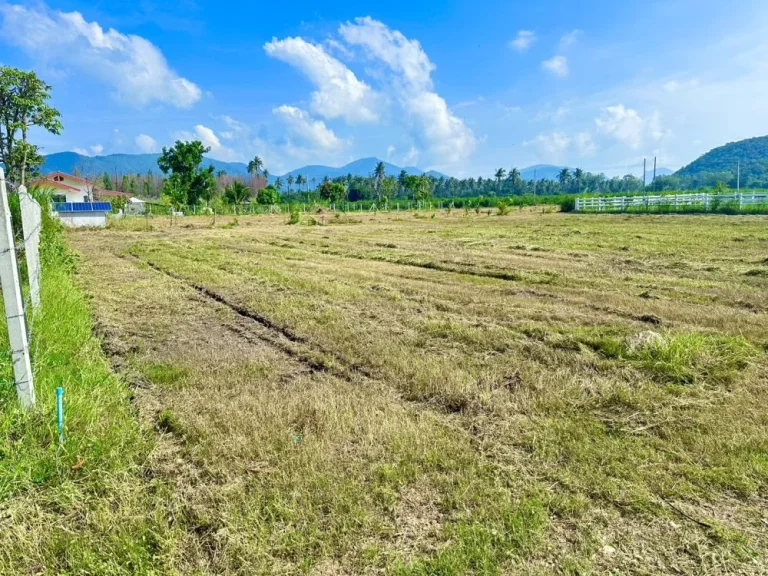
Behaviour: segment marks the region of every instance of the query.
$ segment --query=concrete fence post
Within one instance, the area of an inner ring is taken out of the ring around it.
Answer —
[[[580,207],[580,199],[577,197],[575,200],[575,202],[574,211],[578,212]]]
[[[26,187],[20,186],[19,193],[25,251],[30,289],[30,298],[34,311],[40,307],[40,281],[41,273],[39,251],[39,242],[42,223],[40,204],[27,192]]]
[[[13,366],[15,384],[18,398],[23,408],[28,409],[35,405],[35,394],[24,311],[21,286],[17,265],[10,210],[7,194],[4,172],[0,167],[0,282],[2,286],[3,298]]]

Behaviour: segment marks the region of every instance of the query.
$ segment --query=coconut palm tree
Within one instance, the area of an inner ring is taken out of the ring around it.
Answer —
[[[400,174],[398,175],[399,193],[402,195],[406,185],[408,175],[406,171],[405,170],[401,170]]]
[[[510,181],[512,186],[513,192],[517,192],[519,189],[522,181],[520,171],[514,167],[510,170],[509,175]]]
[[[317,181],[316,177],[313,176],[311,179],[313,189],[317,188],[316,187],[316,181]]]
[[[268,184],[269,172],[266,168],[265,168],[262,173],[265,180],[266,184]]]
[[[283,183],[282,179],[279,177],[277,177],[277,178],[274,185],[275,187],[278,191],[282,191]]]
[[[261,158],[257,155],[248,163],[248,167],[247,169],[249,174],[253,175],[255,173],[257,175],[263,166],[263,162]]]
[[[379,161],[376,165],[374,170],[374,174],[376,181],[376,185],[377,195],[380,201],[381,196],[380,191],[382,182],[385,176],[386,170],[385,166],[383,161]]]
[[[577,168],[574,172],[573,178],[576,188],[576,192],[581,192],[582,183],[584,176],[584,172],[581,168]]]
[[[565,191],[568,184],[570,180],[570,173],[568,168],[566,167],[559,172],[558,179],[561,187],[561,191]]]
[[[496,178],[497,182],[497,192],[498,194],[501,190],[501,181],[505,178],[506,172],[507,171],[503,168],[499,168],[495,173],[494,177]]]
[[[290,192],[292,188],[292,186],[295,180],[293,176],[294,175],[289,175],[287,179],[288,185],[288,191]]]

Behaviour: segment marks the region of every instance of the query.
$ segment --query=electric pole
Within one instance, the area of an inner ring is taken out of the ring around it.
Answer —
[[[645,191],[646,185],[646,160],[644,157],[643,164],[643,191]]]
[[[657,159],[655,155],[654,159],[653,178],[652,183],[654,191],[656,190],[655,183],[656,175],[656,171]]]
[[[740,160],[738,160],[737,163],[737,192],[740,192]]]

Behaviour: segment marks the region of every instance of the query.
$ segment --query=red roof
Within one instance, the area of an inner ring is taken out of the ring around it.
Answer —
[[[89,186],[93,195],[104,196],[120,196],[128,198],[134,196],[131,194],[113,190],[105,190],[97,187],[87,180],[79,177],[58,171],[59,172],[53,172],[35,182],[36,185],[42,185],[49,186],[65,190],[80,191],[76,188],[54,180],[56,176],[69,179]]]

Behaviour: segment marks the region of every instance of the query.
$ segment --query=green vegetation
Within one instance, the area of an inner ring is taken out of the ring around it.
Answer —
[[[768,188],[768,136],[763,136],[730,143],[716,148],[708,152],[670,177],[664,177],[663,182],[677,188],[683,185],[687,188],[694,188],[704,186],[714,186],[719,182],[723,182],[735,189],[738,169],[740,165],[741,181],[741,186],[751,188]]]
[[[202,201],[211,201],[216,185],[213,165],[205,169],[199,168],[204,155],[210,149],[205,147],[198,141],[185,142],[177,141],[173,147],[169,149],[163,148],[162,154],[158,160],[158,165],[164,174],[171,173],[163,185],[163,193],[169,200],[171,204],[177,207],[183,205],[195,205]]]
[[[416,219],[393,213],[361,214],[353,226],[286,226],[286,215],[239,217],[238,227],[212,228],[208,218],[186,218],[184,228],[158,220],[162,235],[121,229],[70,235],[82,255],[80,273],[100,325],[108,326],[106,346],[131,382],[138,382],[135,404],[146,432],[155,434],[153,455],[142,470],[166,503],[159,506],[148,497],[134,504],[136,518],[153,506],[155,552],[147,566],[158,572],[238,573],[535,574],[566,573],[748,573],[763,569],[767,547],[760,496],[768,484],[768,435],[764,417],[768,303],[765,277],[750,273],[766,260],[764,218],[566,215],[527,208],[504,215],[488,209],[440,211]],[[296,220],[322,222],[326,214],[298,215]]]
[[[57,135],[61,131],[60,112],[48,104],[52,87],[44,82],[34,73],[0,65],[0,163],[5,167],[6,177],[9,181],[25,184],[28,175],[35,175],[43,161],[37,146],[27,141],[30,129],[39,128]]]

